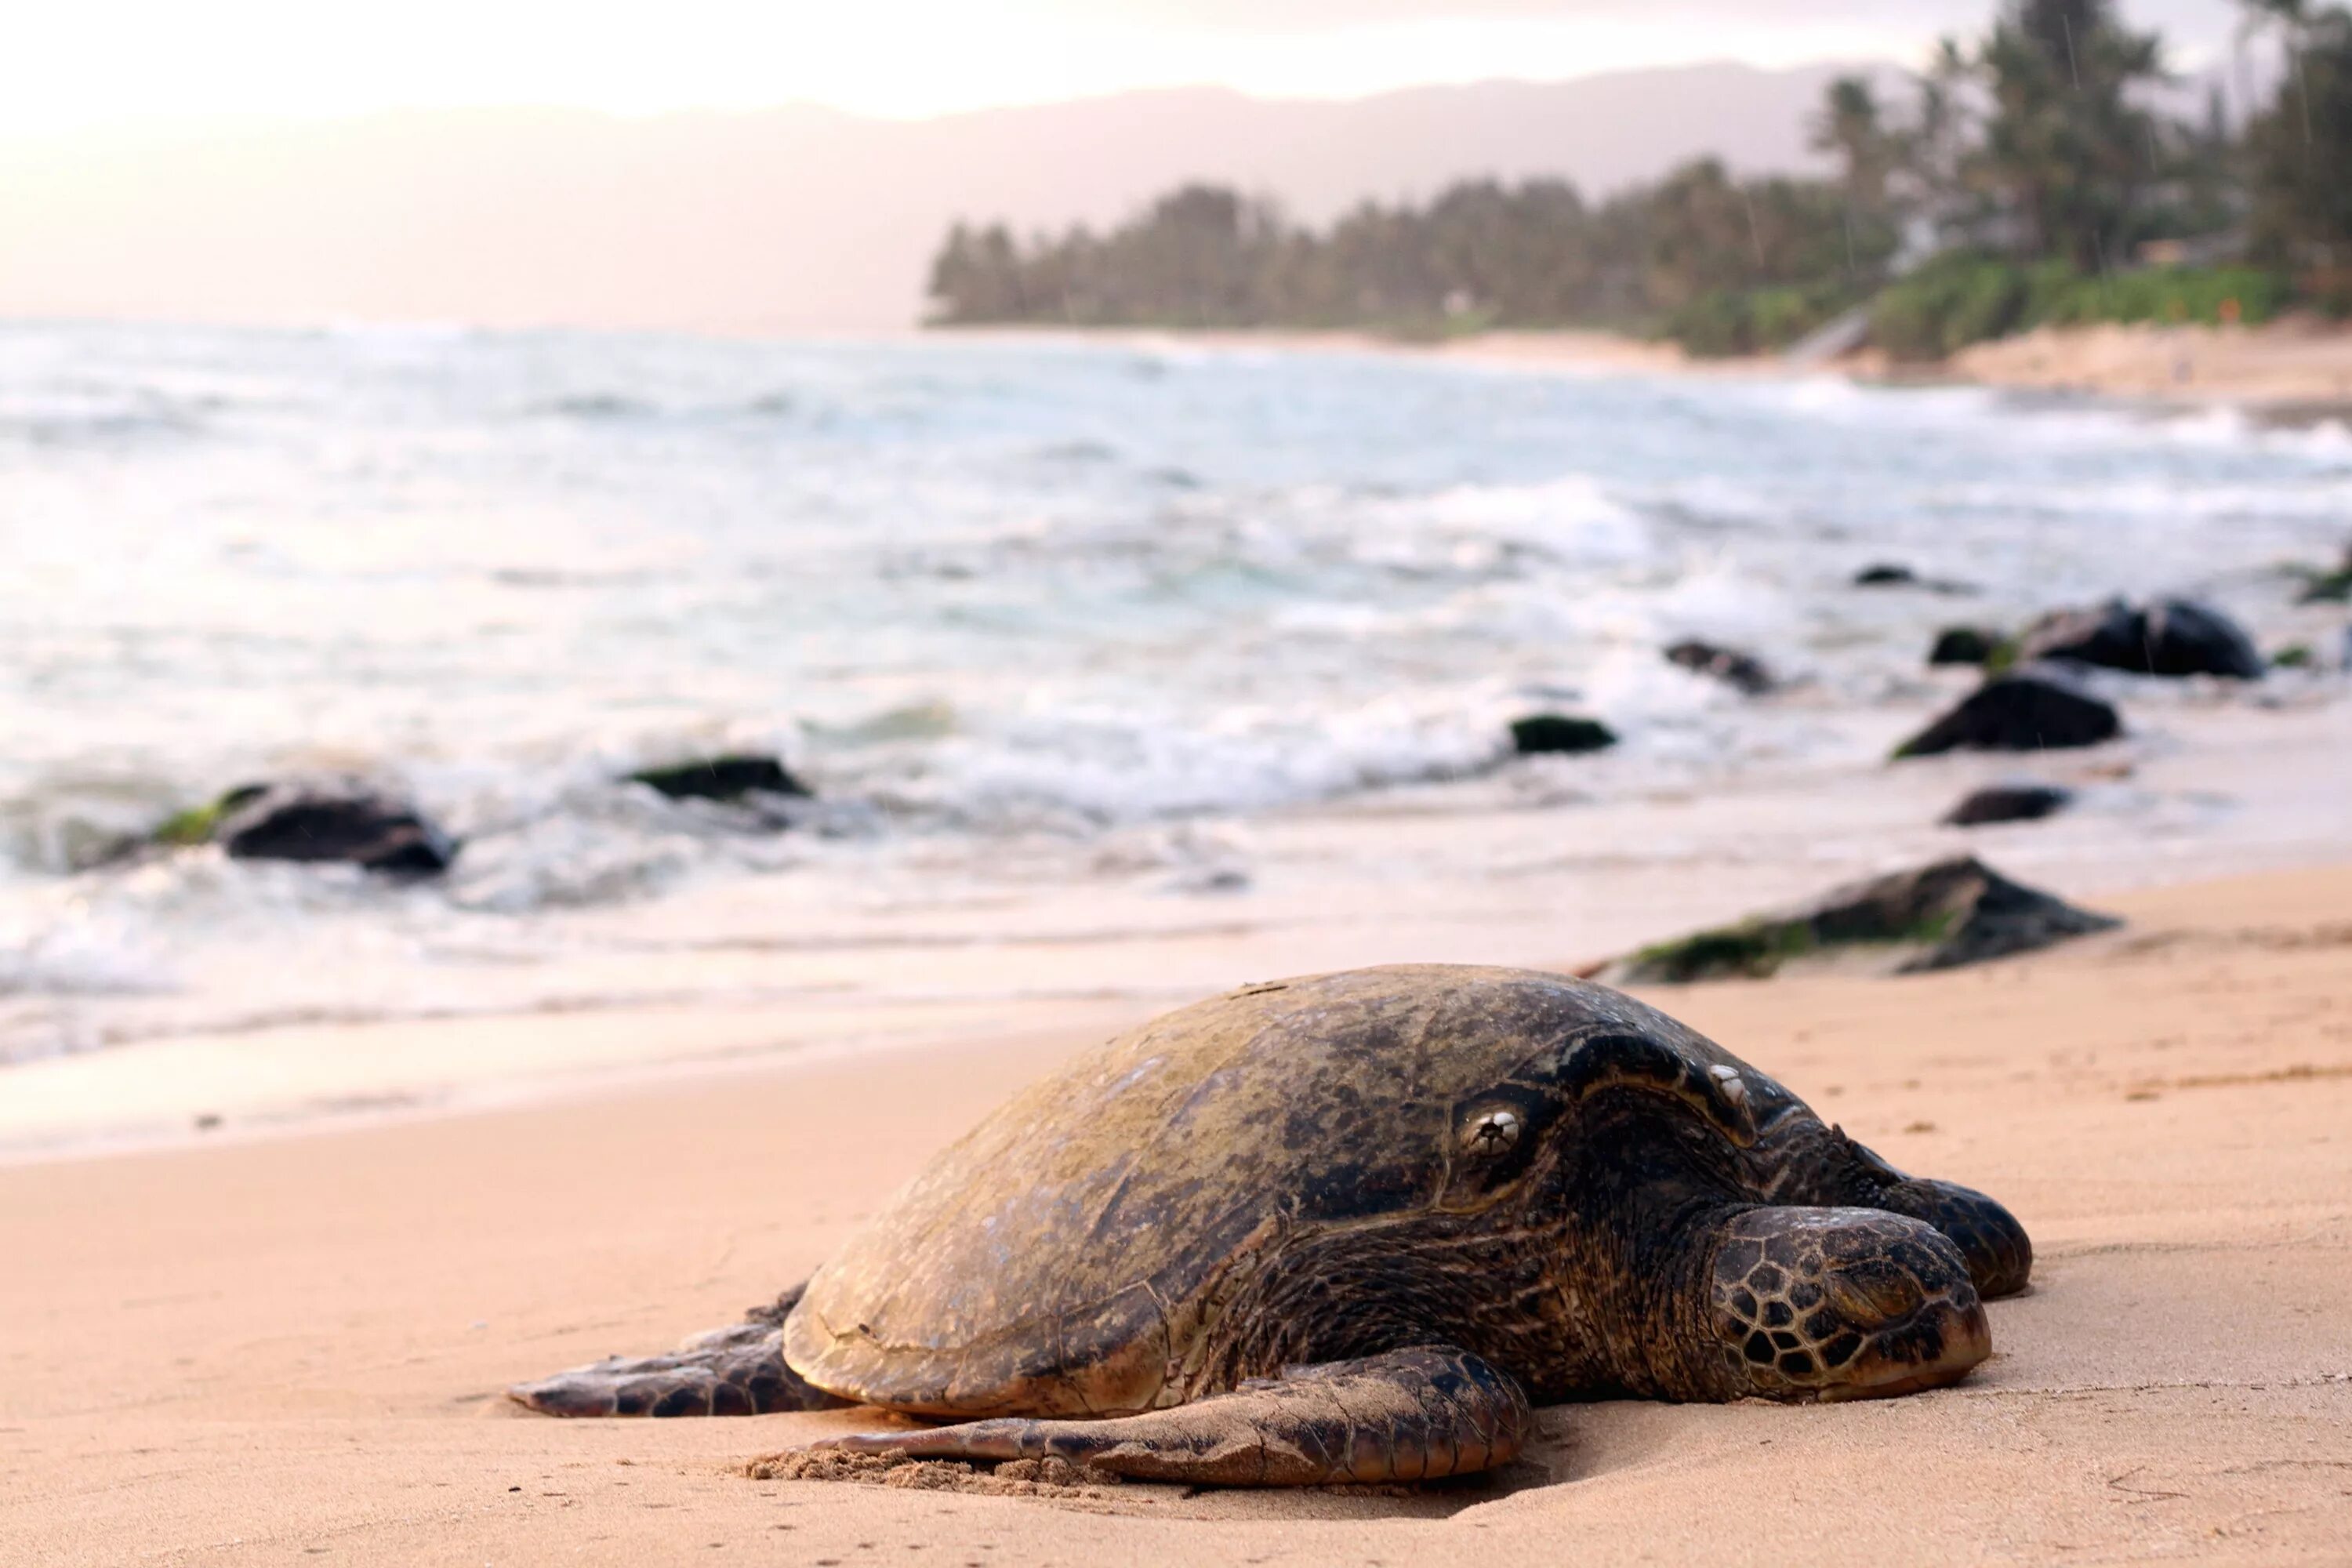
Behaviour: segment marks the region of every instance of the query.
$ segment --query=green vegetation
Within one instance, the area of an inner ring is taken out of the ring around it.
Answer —
[[[1625,981],[1632,984],[1685,984],[1714,978],[1768,978],[1785,965],[1837,948],[1915,946],[1931,948],[1942,943],[1958,925],[1959,914],[1948,910],[1927,915],[1895,930],[1874,926],[1865,919],[1827,919],[1811,915],[1790,919],[1751,917],[1734,925],[1708,930],[1637,950],[1626,962]]]
[[[151,830],[150,840],[158,845],[178,847],[190,847],[212,842],[221,824],[229,815],[265,793],[262,785],[244,785],[229,791],[211,802],[178,812]]]
[[[1846,300],[1862,297],[1854,279],[1876,276],[1895,249],[1895,232],[1885,221],[1847,223],[1837,191],[1822,183],[1779,179],[1735,181],[1718,162],[1693,163],[1657,185],[1593,206],[1563,181],[1474,182],[1452,187],[1426,206],[1361,205],[1322,233],[1291,224],[1275,205],[1216,186],[1191,184],[1161,198],[1136,218],[1102,237],[1079,229],[1020,244],[1003,227],[955,227],[934,263],[931,282],[940,324],[1010,322],[1203,328],[1275,326],[1373,328],[1412,337],[1505,327],[1589,322],[1647,326],[1715,296],[1761,289],[1787,296],[1761,308],[1778,334],[1793,303],[1843,289]]]
[[[1595,204],[1562,180],[1461,182],[1423,205],[1364,203],[1321,230],[1291,222],[1273,202],[1211,184],[1185,185],[1112,230],[1017,237],[1003,226],[956,226],[933,262],[935,324],[1349,328],[1426,340],[1499,328],[1598,326],[1654,333],[1705,356],[1777,351],[1865,302],[1872,341],[1900,360],[1937,359],[1972,342],[2043,325],[2158,321],[2260,323],[2297,304],[2352,311],[2352,13],[2311,0],[2242,0],[2249,26],[2285,64],[2274,100],[2235,135],[2217,100],[2197,122],[2147,107],[2165,71],[2161,39],[2125,26],[2113,0],[2005,0],[1987,35],[1969,46],[1949,39],[1903,104],[1887,104],[1864,78],[1835,81],[1809,128],[1811,145],[1836,165],[1829,178],[1738,178],[1710,159]],[[1899,262],[1906,239],[1941,253],[1912,271]],[[2178,265],[2186,257],[2238,258],[2229,265]]]
[[[2336,567],[2324,569],[2302,565],[2289,565],[2284,570],[2303,582],[2304,588],[2298,601],[2304,604],[2352,602],[2352,546],[2347,546],[2342,561]]]
[[[1768,978],[1786,963],[1810,953],[1815,946],[1812,931],[1807,921],[1778,921],[1752,919],[1733,926],[1706,931],[1638,950],[1629,962],[1627,977],[1631,983],[1685,984],[1713,978]]]
[[[2271,320],[2290,304],[2290,285],[2280,274],[2252,268],[2150,268],[2111,275],[2084,274],[2062,259],[2027,265],[1979,252],[1954,252],[1939,257],[1880,292],[1871,303],[1872,341],[1899,360],[1933,360],[1976,342],[2040,327],[2137,322],[2259,323]]]

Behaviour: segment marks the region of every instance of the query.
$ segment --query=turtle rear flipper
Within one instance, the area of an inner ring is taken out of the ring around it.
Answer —
[[[1470,1473],[1502,1466],[1517,1455],[1535,1427],[1527,1397],[1516,1381],[1473,1353],[1446,1347],[1426,1347],[1356,1360],[1291,1368],[1280,1378],[1253,1381],[1231,1393],[1134,1416],[1091,1420],[991,1419],[924,1431],[855,1435],[811,1445],[815,1448],[982,1462],[1055,1457],[1132,1479],[1207,1484],[1276,1486],[1414,1481]]]
[[[673,1353],[640,1358],[614,1357],[506,1390],[509,1398],[543,1415],[568,1416],[753,1415],[839,1407],[849,1403],[812,1385],[792,1370],[783,1358],[782,1321],[803,1292],[797,1287],[782,1294],[775,1303],[752,1309],[746,1322],[696,1336]]]

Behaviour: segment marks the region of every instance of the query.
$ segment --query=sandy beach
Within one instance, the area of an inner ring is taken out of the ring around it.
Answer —
[[[1539,1447],[1499,1476],[1406,1495],[1194,1493],[1141,1485],[1034,1498],[746,1479],[746,1460],[859,1422],[854,1413],[702,1421],[563,1423],[521,1415],[495,1396],[504,1382],[613,1352],[651,1349],[724,1321],[810,1269],[928,1156],[999,1098],[1123,1018],[1094,1017],[875,1057],[709,1069],[472,1113],[0,1170],[0,1240],[14,1284],[1,1294],[0,1559],[12,1563],[1336,1563],[1578,1561],[2341,1562],[2352,1510],[2352,866],[2338,865],[2101,898],[2127,929],[2013,963],[1905,981],[1834,978],[1696,988],[1653,997],[1771,1071],[1900,1163],[1980,1184],[2013,1205],[2041,1252],[2032,1292],[1993,1307],[1994,1359],[1958,1388],[1881,1404],[1810,1408],[1599,1404],[1545,1411]]]
[[[2228,405],[2287,416],[2337,416],[2352,405],[2352,330],[2315,318],[2294,318],[2252,328],[2139,325],[2045,329],[1970,347],[1935,366],[1903,365],[1868,349],[1815,367],[1867,381],[1946,380],[1989,386],[2183,404]],[[1724,361],[1693,360],[1673,346],[1598,333],[1496,333],[1448,345],[1439,352],[1470,360],[1505,363],[1575,363],[1609,371],[1655,371],[1734,377],[1787,374],[1788,365],[1775,356]]]
[[[2044,329],[1973,346],[1937,364],[1905,364],[1868,349],[1802,368],[1871,382],[1909,384],[1934,381],[2174,404],[2235,406],[2291,416],[2337,417],[2352,406],[2352,329],[2315,317],[2295,317],[2252,328],[2141,324]],[[1674,343],[1598,331],[1513,331],[1477,333],[1431,344],[1411,344],[1360,332],[1187,332],[1180,341],[1228,347],[1402,353],[1470,363],[1603,374],[1637,374],[1742,380],[1786,376],[1792,368],[1780,355],[1696,359]],[[1111,332],[1068,335],[1163,342],[1165,335]]]

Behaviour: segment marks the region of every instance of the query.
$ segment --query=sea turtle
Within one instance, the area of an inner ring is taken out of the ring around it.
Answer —
[[[2023,1288],[2032,1249],[2018,1222],[1979,1193],[1898,1173],[1761,1073],[1673,1019],[1613,990],[1547,973],[1432,965],[1366,969],[1260,984],[1178,1010],[1079,1057],[992,1115],[943,1153],[801,1289],[672,1355],[601,1363],[509,1391],[524,1405],[559,1415],[743,1414],[860,1402],[958,1425],[835,1438],[818,1447],[980,1460],[1059,1456],[1132,1477],[1251,1485],[1429,1479],[1508,1462],[1530,1434],[1529,1405],[1614,1393],[1675,1400],[1830,1399],[1898,1394],[1954,1382],[1990,1353],[1984,1298]]]

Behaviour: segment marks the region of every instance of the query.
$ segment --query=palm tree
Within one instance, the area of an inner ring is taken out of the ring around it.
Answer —
[[[2134,98],[2140,88],[2164,79],[2158,38],[2126,30],[2115,15],[2111,0],[2012,0],[1972,60],[1972,73],[1990,100],[1982,143],[1968,163],[1970,180],[1996,198],[2015,226],[2011,243],[2031,256],[2063,258],[2085,269],[2102,269],[2137,237],[2141,196],[2155,178],[2156,122]]]

